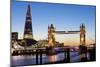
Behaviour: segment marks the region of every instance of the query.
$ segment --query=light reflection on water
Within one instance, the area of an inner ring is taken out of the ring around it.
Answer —
[[[36,56],[34,55],[29,55],[31,56],[27,55],[28,56],[24,55],[22,56],[12,56],[11,63],[12,61],[12,65],[16,66],[17,65],[21,66],[24,65],[32,65],[36,64]],[[48,63],[49,62],[53,62],[60,61],[64,60],[64,53],[58,53],[60,54],[47,56],[44,54],[42,56],[42,64]],[[71,56],[70,61],[71,62],[75,62],[79,61],[79,57],[78,52],[70,52],[70,58]],[[38,63],[40,64],[40,59],[38,59]],[[37,57],[40,58],[40,56]],[[75,56],[74,57],[74,55],[75,55]]]
[[[54,62],[58,61],[57,58],[59,56],[53,55],[49,56],[48,57],[49,62]]]

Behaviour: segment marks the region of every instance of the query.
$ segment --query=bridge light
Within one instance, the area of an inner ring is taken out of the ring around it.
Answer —
[[[83,39],[85,38],[81,37],[81,41],[85,40]]]

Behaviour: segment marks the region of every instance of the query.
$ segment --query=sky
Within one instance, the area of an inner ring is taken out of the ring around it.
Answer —
[[[95,19],[96,11],[96,7],[94,6],[80,5],[66,4],[48,3],[32,2],[21,2],[13,0],[12,0],[11,7],[11,18],[12,32],[18,32],[19,38],[22,39],[23,37],[24,28],[25,24],[26,17],[27,5],[30,4],[31,10],[32,21],[33,33],[33,38],[37,40],[47,39],[48,31],[48,25],[53,24],[57,31],[79,31],[80,29],[80,24],[84,23],[86,28],[86,37],[87,43],[89,43],[95,41],[95,25],[96,21]],[[79,36],[80,38],[79,34],[65,34],[61,35],[57,34],[55,35],[56,41],[63,42],[68,45],[69,44],[79,44]]]

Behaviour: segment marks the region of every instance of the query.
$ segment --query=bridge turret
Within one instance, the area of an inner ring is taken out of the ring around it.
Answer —
[[[85,37],[86,37],[85,32],[86,34],[85,30],[85,26],[86,25],[82,24],[80,26],[80,45],[85,45],[86,44],[85,41],[86,40]]]
[[[52,23],[49,27],[48,25],[48,45],[49,47],[53,47],[55,44],[55,36],[54,38],[55,33],[55,29]]]

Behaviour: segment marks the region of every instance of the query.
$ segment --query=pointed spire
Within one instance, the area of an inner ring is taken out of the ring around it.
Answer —
[[[26,19],[25,23],[24,34],[24,39],[32,39],[33,38],[32,27],[32,22],[30,9],[30,5],[28,3],[27,10]]]
[[[81,23],[80,28],[83,27],[85,27],[84,23]]]
[[[30,13],[30,4],[28,4],[28,10]]]
[[[51,28],[54,28],[53,24],[51,24]]]
[[[29,16],[31,16],[30,12],[31,14],[30,8],[30,4],[28,4],[27,9],[27,16],[31,17]]]
[[[82,27],[85,28],[85,24],[83,23],[82,22]]]

